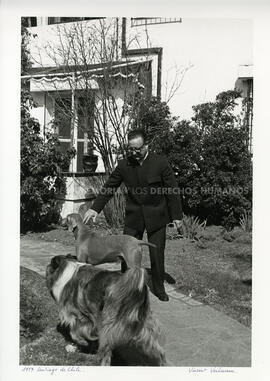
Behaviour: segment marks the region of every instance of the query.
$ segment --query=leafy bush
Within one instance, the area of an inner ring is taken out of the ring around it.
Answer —
[[[241,214],[246,210],[251,210],[252,194],[252,166],[251,155],[246,144],[247,140],[247,132],[244,126],[242,126],[240,115],[234,112],[240,93],[236,91],[227,91],[219,94],[216,98],[216,102],[199,105],[194,107],[195,114],[193,120],[201,135],[201,159],[198,164],[199,170],[194,177],[195,184],[200,190],[199,199],[196,197],[189,200],[190,204],[202,218],[207,218],[210,223],[221,224],[228,229],[230,229],[239,224]]]
[[[202,233],[204,230],[206,226],[206,220],[202,222],[200,222],[199,218],[194,216],[190,216],[184,215],[183,216],[182,224],[183,236],[192,240],[198,239],[197,240],[201,238]]]
[[[241,215],[240,222],[240,227],[246,232],[251,232],[252,230],[252,217],[250,211],[248,212],[245,210],[243,214]]]
[[[199,165],[200,171],[194,176],[193,183],[194,188],[199,190],[199,194],[189,197],[189,204],[194,212],[195,209],[197,214],[203,218],[207,218],[210,223],[221,224],[228,228],[231,228],[239,223],[240,217],[245,210],[250,210],[252,198],[252,178],[251,159],[243,140],[245,133],[241,128],[228,127],[224,128],[220,127],[210,133],[203,141],[203,159]]]

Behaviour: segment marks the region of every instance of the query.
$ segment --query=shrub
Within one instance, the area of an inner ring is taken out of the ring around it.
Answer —
[[[203,218],[207,218],[210,223],[221,224],[229,229],[239,224],[240,218],[244,211],[251,209],[252,195],[252,175],[251,158],[244,141],[246,132],[241,128],[231,127],[217,127],[204,137],[202,145],[203,149],[203,159],[200,163],[199,177],[195,175],[195,183],[200,190],[199,200],[190,198],[190,204],[196,208],[197,214]]]
[[[246,232],[251,232],[252,230],[252,219],[251,212],[245,210],[243,214],[241,215],[240,222],[240,227]]]
[[[200,222],[199,218],[194,216],[191,216],[183,215],[182,225],[183,231],[183,236],[192,240],[198,240],[201,238],[203,230],[205,229],[206,225],[206,220],[202,222]]]
[[[241,116],[234,112],[240,92],[230,90],[219,94],[214,102],[210,102],[199,105],[193,107],[194,115],[191,121],[177,121],[170,133],[171,147],[167,154],[171,165],[177,177],[178,183],[183,193],[183,209],[186,214],[192,214],[207,220],[209,224],[224,225],[228,230],[239,224],[241,216],[245,211],[251,210],[252,204],[252,157],[248,149],[248,134],[246,128],[241,123]]]
[[[207,219],[209,223],[220,224],[230,229],[239,224],[241,214],[246,210],[251,209],[252,193],[252,168],[251,155],[248,150],[247,141],[247,132],[245,127],[241,123],[240,115],[234,112],[240,93],[232,90],[218,94],[216,101],[202,104],[193,107],[194,113],[192,120],[199,133],[200,139],[200,152],[201,158],[197,162],[199,170],[193,174],[191,183],[194,189],[199,191],[195,194],[187,195],[187,205],[193,213]]]

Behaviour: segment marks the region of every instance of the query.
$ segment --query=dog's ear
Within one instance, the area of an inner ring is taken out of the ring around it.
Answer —
[[[68,215],[67,217],[67,221],[68,229],[70,232],[74,232],[74,231],[78,224],[77,219],[72,215]]]
[[[60,255],[56,256],[51,259],[51,267],[52,265],[53,269],[56,269],[60,267],[63,262],[63,261],[65,258],[64,256]]]
[[[60,223],[60,226],[63,227],[67,228],[68,224],[67,223],[67,218],[63,218]]]
[[[68,253],[66,256],[67,259],[71,259],[77,261],[77,256],[71,255],[73,254]]]

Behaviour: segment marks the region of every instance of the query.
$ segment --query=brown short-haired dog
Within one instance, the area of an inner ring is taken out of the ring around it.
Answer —
[[[73,232],[76,243],[76,253],[78,261],[95,265],[111,262],[115,262],[120,259],[125,261],[128,268],[141,267],[142,251],[141,246],[144,245],[156,247],[155,245],[135,238],[131,236],[122,234],[120,235],[115,235],[101,236],[95,232],[90,231],[89,227],[84,224],[82,218],[79,214],[73,213],[67,216],[62,222],[62,226],[68,226],[69,231]]]
[[[148,288],[146,284],[147,274],[145,270],[141,268],[128,269],[124,275],[118,271],[111,271],[101,270],[90,265],[80,263],[70,255],[60,255],[52,258],[46,270],[46,276],[47,286],[51,294],[59,306],[59,314],[61,323],[69,327],[71,337],[75,343],[81,346],[86,346],[90,342],[98,339],[99,343],[98,355],[101,359],[101,365],[110,366],[112,354],[119,355],[124,365],[166,366],[165,352],[162,345],[165,338],[160,329],[158,323],[151,312]]]

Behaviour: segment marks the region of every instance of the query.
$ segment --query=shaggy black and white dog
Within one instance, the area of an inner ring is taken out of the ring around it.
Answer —
[[[61,324],[69,327],[72,340],[80,346],[86,346],[90,342],[98,339],[99,344],[98,353],[101,358],[101,365],[107,366],[111,364],[112,352],[119,353],[124,360],[125,365],[135,365],[162,366],[166,365],[165,355],[161,342],[161,332],[159,326],[153,316],[150,308],[148,288],[146,284],[147,280],[147,272],[141,268],[128,269],[124,274],[117,271],[109,271],[97,269],[91,265],[78,262],[75,257],[70,255],[64,256],[60,255],[52,258],[51,262],[47,267],[46,274],[47,286],[60,309],[59,313]],[[131,359],[136,357],[136,363]]]

